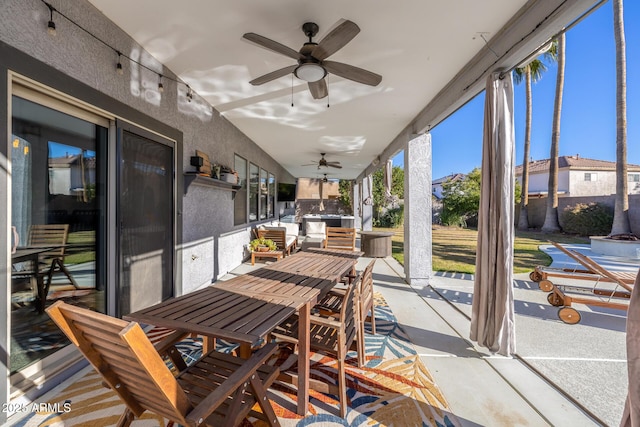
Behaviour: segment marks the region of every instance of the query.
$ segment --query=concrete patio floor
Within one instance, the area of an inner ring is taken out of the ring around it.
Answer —
[[[409,286],[404,280],[403,267],[390,257],[377,260],[374,270],[374,286],[385,298],[451,406],[452,412],[457,415],[464,426],[565,426],[618,425],[622,413],[627,385],[625,334],[626,312],[617,310],[573,304],[582,313],[582,321],[575,325],[564,324],[557,316],[557,309],[547,302],[545,293],[524,274],[515,275],[515,296],[517,356],[512,358],[493,355],[485,348],[479,347],[469,340],[473,277],[467,274],[437,272],[430,286],[420,289]],[[599,262],[611,268],[637,270],[640,261],[607,257],[595,257]],[[566,266],[570,261],[560,255],[559,251],[544,247],[554,259],[554,266]],[[591,256],[588,246],[574,247]],[[366,258],[360,260],[361,266],[369,262]]]
[[[494,355],[469,340],[473,277],[467,274],[437,272],[429,286],[419,289],[408,285],[404,279],[403,267],[391,257],[377,259],[374,269],[374,286],[383,296],[445,397],[462,426],[579,426],[618,425],[622,412],[627,385],[625,334],[626,312],[574,304],[583,316],[581,322],[575,325],[564,324],[557,316],[557,308],[550,306],[543,291],[524,274],[515,275],[517,357],[509,358]],[[596,257],[597,261],[613,269],[638,269],[640,260]],[[552,266],[565,267],[568,262],[554,247],[543,247],[554,259]],[[263,261],[252,266],[247,261],[221,280],[265,266]],[[357,267],[360,271],[370,262],[371,258],[360,257]],[[581,252],[592,255],[587,246],[576,246]]]

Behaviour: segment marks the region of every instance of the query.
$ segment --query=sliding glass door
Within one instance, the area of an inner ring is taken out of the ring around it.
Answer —
[[[172,143],[153,134],[126,124],[120,124],[118,128],[119,163],[120,167],[118,213],[119,236],[120,244],[117,315],[121,316],[164,300],[172,296],[174,289],[174,215],[174,147]]]

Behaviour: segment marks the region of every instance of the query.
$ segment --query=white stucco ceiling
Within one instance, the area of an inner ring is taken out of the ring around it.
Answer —
[[[103,13],[128,33],[152,55],[190,85],[193,89],[296,177],[319,177],[326,173],[332,178],[356,178],[482,48],[527,2],[523,0],[450,0],[446,1],[330,0],[319,1],[297,0],[193,0],[180,2],[173,0],[89,0]],[[249,81],[266,73],[296,63],[291,59],[243,40],[243,33],[254,32],[298,50],[306,40],[301,28],[303,22],[312,21],[321,27],[314,41],[320,41],[342,19],[350,19],[362,29],[353,40],[329,58],[382,74],[382,84],[372,87],[329,75],[329,109],[327,99],[313,100],[308,91],[306,82],[293,78],[293,108],[291,75],[260,86],[251,86]],[[320,152],[326,152],[328,161],[340,161],[344,169],[318,169],[313,166],[302,166],[320,158]]]

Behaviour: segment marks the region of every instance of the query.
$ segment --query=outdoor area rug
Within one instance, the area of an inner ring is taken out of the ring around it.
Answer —
[[[283,427],[384,426],[412,427],[417,426],[451,427],[460,425],[458,419],[452,414],[444,397],[428,371],[424,366],[381,295],[376,293],[376,335],[366,333],[366,366],[358,369],[355,352],[351,353],[347,368],[348,396],[350,403],[345,420],[338,417],[338,397],[311,391],[308,415],[304,418],[295,413],[296,401],[295,390],[275,383],[270,392],[273,406]],[[124,408],[117,395],[102,385],[101,378],[92,368],[87,369],[39,400],[49,403],[68,403],[69,412],[38,412],[31,414],[14,425],[19,426],[89,426],[93,427],[115,425]],[[319,354],[313,354],[311,360],[312,377],[337,383],[337,362],[332,358]],[[197,339],[188,339],[178,345],[188,363],[201,355],[201,342]],[[132,426],[176,426],[146,411],[142,418],[133,422]],[[295,362],[287,348],[283,347],[274,363],[279,362],[283,371],[296,370]],[[168,331],[155,328],[147,332],[152,340],[160,339]],[[244,421],[243,427],[261,427],[265,425],[262,421],[251,419]]]

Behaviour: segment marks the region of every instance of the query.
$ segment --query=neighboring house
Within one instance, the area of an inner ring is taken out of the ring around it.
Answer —
[[[573,156],[561,156],[557,159],[559,164],[558,181],[558,196],[563,197],[604,196],[616,193],[616,162],[583,158],[578,155]],[[529,196],[545,196],[548,191],[548,183],[550,159],[529,162],[529,187],[528,192]],[[628,194],[640,194],[640,165],[628,164]],[[522,185],[522,165],[518,165],[515,169],[516,178]]]
[[[85,187],[89,185],[95,185],[96,179],[95,171],[96,167],[95,157],[85,157],[79,155],[71,155],[49,158],[48,162],[49,166],[49,194],[76,195],[81,195],[86,189]]]
[[[459,173],[455,173],[432,181],[432,195],[438,200],[442,199],[443,195],[443,185],[447,182],[454,182],[462,179],[467,175]]]

